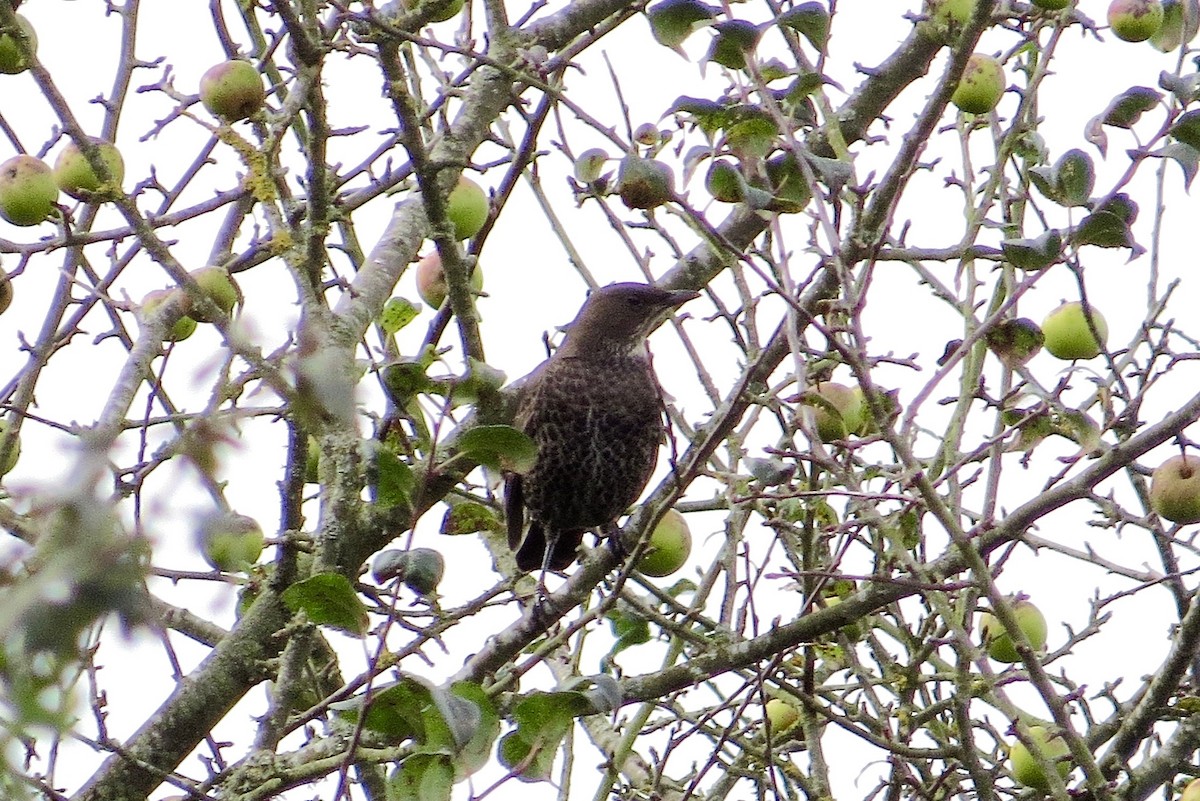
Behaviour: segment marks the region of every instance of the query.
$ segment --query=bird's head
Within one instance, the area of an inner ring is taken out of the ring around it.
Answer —
[[[589,295],[573,322],[568,325],[566,338],[559,351],[565,356],[585,357],[611,353],[628,355],[644,349],[646,339],[676,308],[699,296],[698,292],[687,290],[669,290],[642,283],[616,283],[597,289]]]

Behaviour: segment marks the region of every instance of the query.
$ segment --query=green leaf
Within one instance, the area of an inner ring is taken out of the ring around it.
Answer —
[[[418,307],[406,298],[400,297],[393,297],[386,302],[379,319],[379,324],[386,334],[393,335],[410,323],[419,315]]]
[[[824,51],[828,39],[830,22],[829,14],[824,5],[818,2],[804,2],[781,14],[776,21],[779,25],[793,29],[807,38],[814,48],[820,51]]]
[[[1200,149],[1200,108],[1182,114],[1171,127],[1167,133],[1175,139],[1193,148]]]
[[[1195,177],[1200,166],[1200,151],[1182,142],[1172,142],[1160,149],[1156,155],[1171,158],[1179,164],[1183,172],[1185,184],[1185,188],[1190,189],[1190,185]]]
[[[654,38],[662,45],[684,55],[680,47],[687,37],[703,23],[716,17],[719,9],[697,0],[663,0],[647,10],[647,15]]]
[[[1124,193],[1119,193],[1086,217],[1072,232],[1072,240],[1078,245],[1088,244],[1106,248],[1132,248],[1135,256],[1144,250],[1134,241],[1130,225],[1136,218],[1138,211],[1137,204]]]
[[[1180,104],[1186,106],[1200,97],[1200,73],[1193,72],[1182,76],[1166,71],[1161,71],[1159,77],[1159,86],[1172,93]]]
[[[459,451],[464,455],[494,470],[508,470],[522,474],[533,467],[537,457],[537,446],[531,438],[511,426],[495,425],[493,426],[478,426],[465,433],[457,443]]]
[[[627,604],[618,601],[617,605],[605,615],[615,637],[615,641],[606,658],[606,662],[611,662],[612,658],[622,651],[632,646],[649,642],[651,638],[651,631],[647,619],[638,614]]]
[[[1005,239],[999,244],[1005,259],[1019,269],[1031,271],[1041,270],[1059,260],[1061,253],[1061,236],[1057,230],[1052,229],[1033,239]]]
[[[731,151],[744,161],[751,162],[760,160],[774,149],[778,133],[778,128],[775,122],[763,112],[731,124],[725,129],[726,141]]]
[[[532,743],[525,740],[518,731],[511,731],[499,740],[497,755],[502,766],[511,771],[522,781],[529,782],[549,781],[558,741],[552,742],[540,741]]]
[[[730,20],[713,26],[717,34],[713,40],[706,58],[732,70],[744,69],[747,63],[747,57],[756,47],[760,34],[759,28],[753,23],[743,20]]]
[[[406,758],[389,778],[387,786],[387,801],[450,801],[454,779],[454,770],[450,756],[442,754],[417,753]]]
[[[479,503],[468,501],[452,503],[443,518],[440,531],[442,535],[456,536],[481,532],[495,532],[501,529],[500,522],[496,514],[491,508]]]
[[[376,453],[374,468],[373,499],[376,505],[384,509],[390,509],[396,507],[407,508],[411,507],[411,495],[416,483],[411,468],[387,447],[379,447]]]
[[[1095,179],[1095,169],[1091,158],[1080,149],[1072,149],[1063,154],[1054,167],[1055,188],[1058,202],[1068,206],[1081,206],[1086,204],[1091,195]]]
[[[293,613],[304,612],[310,621],[319,625],[325,625],[360,637],[365,635],[369,624],[369,620],[366,608],[345,576],[333,573],[321,573],[292,585],[283,592],[282,599]]]
[[[500,733],[500,718],[492,701],[480,685],[469,682],[457,682],[450,687],[450,691],[457,698],[474,705],[476,712],[475,724],[471,737],[461,747],[454,760],[456,782],[483,768],[490,760],[492,746]]]
[[[1163,96],[1153,88],[1142,86],[1135,86],[1128,89],[1112,101],[1101,116],[1103,124],[1115,127],[1129,129],[1139,120],[1143,113],[1155,107]]]

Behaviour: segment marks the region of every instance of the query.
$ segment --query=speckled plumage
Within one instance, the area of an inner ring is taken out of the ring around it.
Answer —
[[[660,392],[645,350],[645,338],[675,308],[697,295],[691,292],[671,292],[640,284],[616,284],[593,292],[570,327],[564,344],[532,374],[522,394],[514,425],[535,440],[539,453],[532,469],[521,475],[508,475],[505,488],[509,543],[522,571],[544,567],[562,571],[574,561],[585,531],[612,524],[642,493],[653,471],[664,432]]]

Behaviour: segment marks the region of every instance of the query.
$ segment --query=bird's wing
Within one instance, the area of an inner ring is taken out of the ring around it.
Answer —
[[[522,477],[514,473],[506,473],[504,481],[504,508],[509,548],[515,551],[521,545],[525,524],[525,513],[523,500]]]

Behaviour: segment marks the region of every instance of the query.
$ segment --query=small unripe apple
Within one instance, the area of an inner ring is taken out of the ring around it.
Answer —
[[[1032,0],[1034,5],[1044,10],[1053,11],[1061,10],[1067,8],[1070,4],[1070,0]]]
[[[220,63],[207,70],[200,80],[199,91],[201,102],[210,113],[227,122],[234,122],[248,118],[263,107],[266,95],[259,71],[250,62],[238,59]]]
[[[419,259],[417,263],[416,274],[417,291],[423,302],[437,310],[446,300],[448,289],[439,252],[435,250],[429,254]],[[472,292],[478,294],[483,290],[483,278],[482,271],[477,263],[470,277],[469,286]]]
[[[241,301],[241,292],[235,281],[225,268],[217,266],[209,266],[191,272],[192,276],[206,296],[227,316],[231,314],[234,308]],[[193,303],[190,315],[199,322],[215,322],[215,316],[209,314],[207,310],[200,308],[200,304]]]
[[[460,176],[458,183],[448,196],[446,214],[454,229],[457,240],[465,240],[477,235],[487,221],[490,207],[486,193],[479,184],[464,176]]]
[[[1050,789],[1047,775],[1041,766],[1024,743],[1018,740],[1012,744],[1009,754],[1010,771],[1013,777],[1019,784],[1046,792]],[[1041,726],[1032,726],[1029,731],[1029,737],[1038,747],[1043,756],[1055,766],[1061,776],[1065,779],[1072,769],[1070,762],[1062,758],[1069,756],[1069,747],[1061,736],[1051,737],[1046,728]]]
[[[593,185],[601,179],[604,167],[608,159],[607,152],[599,148],[591,148],[580,154],[574,162],[574,175],[577,182],[584,185]]]
[[[1192,524],[1200,522],[1200,457],[1176,455],[1166,461],[1153,471],[1149,495],[1151,507],[1161,517],[1172,522],[1182,524]]]
[[[0,463],[0,477],[10,472],[15,466],[19,457],[21,448],[19,439],[14,439],[11,447]],[[0,448],[3,448],[3,443],[8,427],[8,422],[0,419]]]
[[[429,22],[444,22],[453,18],[464,8],[464,0],[442,0],[437,4],[441,7],[429,17]],[[415,10],[421,6],[434,5],[435,0],[403,0],[404,8],[410,11]]]
[[[1091,320],[1099,337],[1093,334],[1081,302],[1067,302],[1055,309],[1043,320],[1041,327],[1044,338],[1044,347],[1051,355],[1064,360],[1089,359],[1096,357],[1102,352],[1108,331],[1107,324],[1101,313],[1093,305],[1089,308]]]
[[[990,657],[995,661],[1009,664],[1019,662],[1020,657],[1009,633],[994,614],[990,612],[985,612],[981,615],[980,626],[982,644],[986,646]],[[1011,603],[1014,616],[1022,633],[1035,652],[1045,647],[1048,631],[1046,621],[1041,611],[1030,601],[1023,599]]]
[[[26,154],[12,157],[0,165],[0,215],[10,223],[20,226],[32,226],[44,221],[54,212],[59,190],[50,167],[40,160]]]
[[[28,69],[29,64],[16,39],[12,32],[6,32],[0,36],[0,73],[11,74],[18,74]],[[29,52],[36,53],[38,46],[38,39],[32,26],[24,16],[17,13],[16,17],[18,25],[28,40]]]
[[[14,292],[11,279],[5,271],[0,268],[0,314],[3,314],[10,306],[13,298]]]
[[[933,21],[940,26],[955,26],[960,28],[966,24],[975,6],[975,0],[927,0],[927,13]]]
[[[1180,801],[1200,801],[1200,779],[1192,779],[1185,787],[1180,796]]]
[[[706,188],[713,198],[721,202],[730,203],[740,202],[744,196],[744,180],[734,165],[726,160],[719,159],[712,162],[707,172],[705,182]]]
[[[992,56],[976,53],[971,55],[959,83],[950,100],[962,111],[971,114],[984,114],[993,110],[999,102],[1004,93],[1005,83],[1003,68],[999,61]]]
[[[987,345],[1009,369],[1015,369],[1025,364],[1043,348],[1044,334],[1038,325],[1027,318],[1014,318],[1000,322],[986,334],[985,341]]]
[[[187,339],[194,333],[197,327],[197,321],[185,314],[176,321],[166,335],[166,341],[177,342]],[[162,289],[150,292],[142,300],[141,307],[144,314],[149,315],[153,314],[155,310],[168,300],[174,297],[176,290],[170,289]]]
[[[243,572],[258,561],[264,546],[264,539],[261,527],[254,519],[244,515],[229,512],[215,515],[203,521],[200,531],[200,541],[204,558],[216,569],[227,572]]]
[[[778,734],[790,729],[799,721],[800,715],[796,707],[787,701],[779,698],[772,698],[767,701],[764,708],[765,716],[773,733]]]
[[[639,571],[648,576],[663,577],[673,574],[683,566],[690,555],[692,543],[690,529],[683,515],[674,509],[669,509],[653,530],[647,547],[636,566]]]
[[[643,158],[631,153],[622,159],[618,171],[617,192],[626,207],[632,209],[651,209],[666,203],[674,197],[673,182],[673,172],[667,164],[653,159]]]
[[[806,401],[813,410],[813,421],[816,434],[824,442],[842,439],[863,429],[866,419],[862,393],[857,393],[851,388],[835,382],[826,381],[818,384],[812,388],[811,394],[817,396]]]
[[[1145,41],[1158,32],[1162,25],[1164,17],[1164,10],[1160,0],[1113,0],[1108,9],[1108,21],[1114,34],[1120,39],[1130,42],[1140,42]]]
[[[404,567],[402,579],[404,584],[419,595],[430,595],[434,593],[443,576],[445,567],[444,557],[437,551],[429,548],[419,547],[407,552],[407,561]]]
[[[60,153],[54,164],[54,179],[60,189],[71,197],[81,200],[91,200],[102,189],[119,191],[124,175],[124,164],[122,156],[116,146],[109,142],[97,139],[92,139],[110,176],[110,181],[105,182],[100,179],[83,153],[74,142],[70,142]]]

